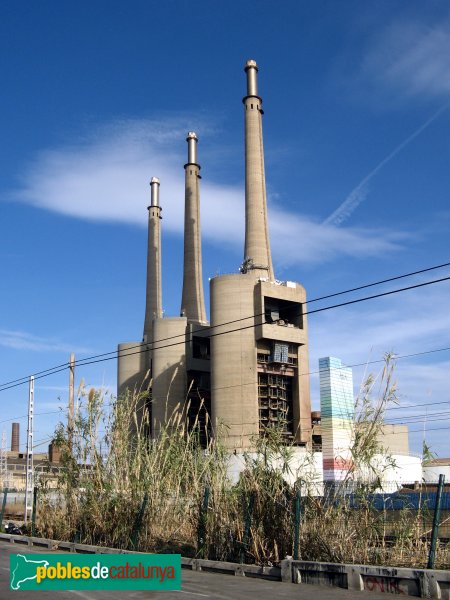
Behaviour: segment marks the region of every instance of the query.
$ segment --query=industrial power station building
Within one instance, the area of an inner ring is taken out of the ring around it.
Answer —
[[[311,441],[311,413],[305,288],[299,283],[276,281],[273,267],[269,240],[262,127],[262,100],[258,93],[256,61],[250,60],[246,62],[247,92],[243,100],[245,120],[245,241],[243,262],[236,274],[216,276],[210,280],[210,323],[206,316],[203,287],[200,218],[200,166],[197,155],[197,135],[190,131],[187,136],[188,152],[185,174],[184,272],[180,317],[162,317],[161,270],[161,207],[159,197],[160,181],[156,178],[151,179],[151,201],[149,209],[146,307],[143,340],[118,345],[118,395],[134,389],[149,391],[146,406],[150,416],[150,435],[155,438],[173,415],[180,415],[191,427],[195,422],[203,435],[216,433],[220,427],[222,439],[231,452],[253,448],[255,437],[275,427],[289,443],[308,447]]]

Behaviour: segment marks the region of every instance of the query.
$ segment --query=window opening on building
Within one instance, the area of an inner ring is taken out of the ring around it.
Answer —
[[[273,351],[272,358],[271,362],[288,363],[288,348],[289,348],[288,344],[281,343],[277,342],[274,342],[273,347]]]
[[[200,444],[202,448],[206,448],[208,441],[211,437],[211,404],[210,381],[210,374],[198,371],[188,371],[188,378],[187,411],[186,417],[188,431],[197,435]]]
[[[277,299],[276,298],[264,297],[264,305],[265,319],[266,323],[276,324],[282,326],[303,328],[302,304],[300,303]]]
[[[193,336],[193,358],[197,358],[206,360],[210,360],[210,339],[205,337]]]
[[[258,373],[259,429],[260,435],[265,435],[269,429],[276,429],[283,437],[286,441],[290,441],[293,437],[293,429],[292,408],[293,404],[292,377],[262,373]]]

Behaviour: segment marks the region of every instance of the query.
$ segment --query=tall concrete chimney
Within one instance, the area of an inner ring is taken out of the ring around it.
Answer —
[[[20,450],[20,424],[16,422],[15,422],[13,423],[12,424],[11,445],[11,451],[14,452],[19,452]]]
[[[248,60],[245,66],[247,77],[247,94],[243,99],[245,110],[245,240],[244,261],[241,267],[241,272],[253,274],[260,277],[267,277],[272,281],[274,277],[270,247],[268,228],[264,157],[262,130],[262,99],[258,96],[257,79],[258,66],[254,60]]]
[[[188,160],[185,166],[185,215],[184,238],[184,260],[183,283],[181,310],[181,315],[187,317],[188,322],[203,324],[207,322],[204,297],[202,274],[202,259],[200,225],[200,199],[199,194],[200,166],[197,161],[197,147],[198,139],[195,132],[189,132],[186,139],[188,143]]]
[[[162,299],[161,276],[161,227],[160,223],[161,217],[161,208],[159,202],[159,191],[160,183],[158,178],[154,177],[150,181],[151,193],[151,202],[148,208],[149,213],[148,228],[147,280],[146,291],[146,305],[144,329],[144,342],[151,342],[152,323],[153,319],[162,317]]]

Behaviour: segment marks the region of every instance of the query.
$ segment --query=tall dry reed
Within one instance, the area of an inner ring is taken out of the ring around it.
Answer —
[[[385,410],[395,399],[392,362],[389,356],[380,378],[369,377],[361,389],[356,407],[357,417],[351,451],[353,462],[346,481],[317,496],[317,486],[311,475],[312,454],[305,453],[304,468],[294,468],[295,447],[286,445],[280,432],[274,429],[254,440],[254,451],[243,454],[241,474],[236,482],[230,479],[230,457],[221,442],[221,429],[202,447],[199,426],[187,429],[184,411],[175,412],[156,440],[149,439],[148,405],[151,401],[149,393],[139,391],[114,400],[96,389],[81,395],[71,439],[62,423],[56,430],[55,441],[61,451],[61,469],[56,492],[42,487],[39,492],[38,534],[52,539],[73,540],[89,544],[163,552],[180,552],[187,557],[198,555],[217,560],[243,560],[260,564],[276,564],[287,555],[294,555],[295,497],[301,485],[300,557],[305,560],[394,565],[424,566],[427,558],[427,542],[424,536],[423,515],[406,507],[394,516],[374,507],[373,493],[379,487],[384,470],[390,464],[389,457],[381,464],[374,459],[380,453],[379,434]],[[449,568],[450,549],[440,546],[437,555],[437,566]],[[201,512],[207,492],[207,510]]]

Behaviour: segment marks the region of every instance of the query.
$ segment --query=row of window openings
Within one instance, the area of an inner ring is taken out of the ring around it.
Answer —
[[[18,465],[10,464],[12,465],[8,465],[8,471],[25,471],[27,466],[23,465]],[[34,466],[32,471],[43,472],[48,471],[48,467],[44,466]]]
[[[259,397],[262,398],[278,399],[283,400],[287,400],[287,391],[285,390],[281,390],[276,388],[272,388],[266,389],[261,386],[260,385],[258,392]]]
[[[268,354],[258,353],[257,356],[257,362],[260,363],[264,363],[268,364],[269,363],[280,362],[292,365],[297,365],[298,361],[297,357],[292,356],[288,356],[286,361],[282,361],[274,360],[274,358],[272,354]]]
[[[268,374],[269,375],[260,374],[258,378],[258,385],[268,385],[281,387],[285,389],[291,381],[291,378],[288,379],[286,376],[282,375]]]
[[[298,361],[297,356],[293,356],[295,351],[293,347],[288,344],[278,342],[274,342],[272,345],[271,351],[266,353],[260,352],[257,353],[257,362],[262,363],[279,363],[284,364],[297,365]]]

